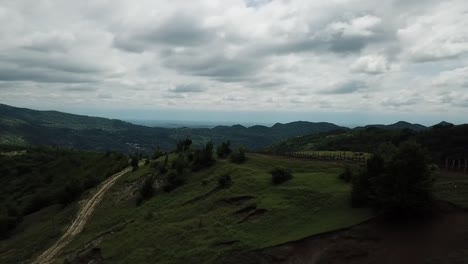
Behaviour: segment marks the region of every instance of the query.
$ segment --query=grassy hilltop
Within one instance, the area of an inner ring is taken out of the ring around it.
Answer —
[[[66,251],[81,249],[94,241],[101,248],[104,259],[110,263],[216,263],[232,260],[242,261],[242,253],[299,239],[315,234],[349,226],[363,221],[373,216],[368,209],[352,209],[349,205],[349,186],[336,178],[344,165],[338,164],[289,159],[260,155],[248,155],[248,161],[240,166],[220,159],[210,168],[189,175],[186,184],[169,193],[158,190],[153,198],[139,206],[135,206],[134,195],[143,178],[154,170],[149,166],[145,166],[123,177],[106,197],[97,210],[82,234],[71,245]],[[280,185],[271,185],[271,175],[267,172],[275,166],[281,166],[292,171],[293,179]],[[233,184],[228,188],[218,189],[218,176],[226,173],[230,174]],[[103,235],[104,230],[117,230]]]

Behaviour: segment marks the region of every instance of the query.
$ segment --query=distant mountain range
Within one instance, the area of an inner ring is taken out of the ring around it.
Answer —
[[[189,137],[194,141],[195,145],[201,145],[211,140],[216,144],[229,139],[235,147],[241,145],[254,150],[261,149],[275,142],[292,137],[336,130],[349,129],[334,124],[322,122],[318,123],[301,121],[284,124],[277,123],[271,127],[257,125],[249,127],[239,125],[229,126],[217,126],[213,128],[171,128],[149,127],[133,124],[119,120],[77,115],[53,111],[39,111],[0,104],[0,144],[19,144],[52,145],[96,151],[117,150],[127,152],[147,152],[154,151],[158,146],[162,149],[170,150],[174,148],[177,141]]]
[[[280,141],[295,137],[337,131],[356,131],[364,129],[375,128],[387,130],[398,130],[407,129],[415,131],[421,131],[429,128],[419,124],[413,124],[402,121],[389,125],[370,125],[353,129],[325,122],[310,122],[298,121],[285,124],[277,123],[270,127],[259,125],[247,127],[241,125],[225,126],[218,126],[211,128],[167,128],[142,126],[119,120],[70,114],[56,111],[41,111],[21,108],[0,104],[0,144],[39,145],[55,145],[65,147],[99,151],[116,150],[126,152],[152,152],[158,147],[164,150],[170,150],[174,148],[178,140],[190,137],[196,146],[200,146],[211,140],[216,144],[229,139],[234,146],[244,146],[252,150],[260,150]],[[438,126],[448,126],[453,125],[442,121]]]
[[[412,130],[416,131],[420,131],[428,129],[429,128],[425,126],[420,124],[413,124],[408,122],[402,121],[400,121],[393,124],[388,125],[376,124],[367,125],[363,127],[357,127],[357,129],[368,128],[373,127],[391,130],[411,129]]]

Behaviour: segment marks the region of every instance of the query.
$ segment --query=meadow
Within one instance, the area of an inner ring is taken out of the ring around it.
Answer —
[[[143,167],[122,177],[100,204],[84,231],[65,251],[84,249],[83,245],[94,245],[101,248],[104,260],[114,263],[207,263],[239,261],[245,253],[313,235],[350,226],[364,221],[374,216],[369,209],[352,209],[349,204],[350,185],[340,181],[337,177],[345,165],[341,163],[300,160],[254,154],[250,154],[246,163],[238,165],[225,160],[218,160],[212,167],[189,175],[186,184],[169,193],[159,190],[155,196],[141,205],[136,207],[135,198],[138,187],[145,176],[153,172],[149,165]],[[291,170],[293,179],[280,185],[272,185],[269,170],[278,166]],[[232,179],[232,185],[228,188],[219,188],[217,178],[224,174],[229,174]]]

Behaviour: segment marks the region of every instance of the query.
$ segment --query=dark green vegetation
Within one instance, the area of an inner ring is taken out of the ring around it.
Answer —
[[[436,177],[434,187],[434,195],[436,199],[438,199],[451,202],[452,203],[463,208],[468,208],[468,177],[465,175],[461,175],[457,173],[453,173],[440,171],[436,173]]]
[[[281,167],[276,167],[269,171],[272,177],[272,183],[276,185],[278,185],[290,180],[294,177],[293,176],[289,170]]]
[[[379,153],[375,154],[367,160],[366,168],[352,179],[352,189],[351,198],[353,206],[371,206],[382,212],[397,215],[403,214],[410,215],[419,212],[430,211],[433,200],[433,188],[434,179],[428,165],[428,156],[422,148],[418,144],[403,143],[397,151],[386,156]],[[351,173],[344,171],[345,175]]]
[[[445,158],[462,158],[468,156],[468,125],[459,125],[455,126],[447,123],[443,123],[424,130],[418,131],[407,129],[385,129],[373,127],[361,129],[343,130],[298,137],[293,138],[273,145],[268,148],[269,152],[279,153],[295,151],[308,151],[312,150],[333,151],[346,151],[375,153],[382,144],[390,144],[394,146],[398,146],[404,142],[412,141],[420,144],[429,151],[430,156],[434,162],[441,164],[445,162]]]
[[[60,232],[60,227],[70,220],[65,217],[70,217],[75,207],[74,202],[87,190],[94,187],[108,177],[128,166],[128,160],[126,156],[116,153],[100,153],[76,151],[50,147],[24,147],[0,146],[0,252],[2,252],[2,262],[5,253],[7,259],[18,259],[22,256],[31,256],[38,248],[43,248],[53,240]]]
[[[82,249],[90,242],[94,241],[101,250],[105,261],[111,263],[224,263],[228,261],[244,263],[241,254],[253,250],[356,224],[373,216],[368,209],[352,209],[349,204],[350,185],[339,180],[337,176],[344,166],[340,164],[330,166],[331,163],[290,159],[250,154],[246,162],[239,165],[224,159],[219,159],[209,167],[193,172],[185,169],[185,183],[167,193],[155,184],[155,194],[139,206],[134,203],[136,191],[147,176],[159,174],[152,165],[144,166],[120,179],[98,207],[84,231],[65,251]],[[290,170],[294,177],[280,185],[272,185],[269,171],[277,166]],[[168,160],[176,160],[178,154],[172,154]],[[156,178],[155,182],[164,181],[164,175]],[[164,162],[164,156],[155,162]],[[103,233],[104,230],[117,230]]]
[[[107,151],[112,150],[135,153],[142,152],[151,153],[158,146],[163,150],[172,150],[178,140],[190,137],[194,145],[200,147],[211,140],[215,145],[230,139],[233,147],[245,146],[252,150],[261,149],[280,140],[284,140],[290,137],[334,130],[342,128],[333,124],[327,123],[296,122],[285,124],[276,124],[272,127],[260,126],[245,127],[240,125],[230,126],[219,126],[212,129],[203,129],[179,128],[175,129],[163,128],[154,128],[136,125],[118,120],[75,115],[51,111],[38,111],[13,107],[0,104],[0,144],[41,145],[54,145],[87,150]]]

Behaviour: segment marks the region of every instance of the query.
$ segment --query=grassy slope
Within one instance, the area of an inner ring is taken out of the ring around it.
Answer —
[[[0,240],[0,263],[5,264],[9,263],[14,264],[28,260],[30,260],[24,263],[29,263],[35,255],[40,253],[62,236],[64,230],[76,214],[77,204],[73,203],[63,209],[60,205],[53,205],[25,217],[22,223],[17,227],[15,235],[10,238],[4,240]]]
[[[22,218],[11,232],[8,238],[0,239],[0,263],[19,263],[39,253],[58,239],[65,227],[75,215],[78,203],[73,202],[64,207],[60,203],[59,192],[68,184],[77,184],[83,181],[92,180],[96,185],[107,177],[127,166],[128,162],[125,156],[113,153],[108,155],[102,153],[84,152],[52,148],[26,148],[10,146],[0,146],[0,217],[5,218],[7,214],[7,207],[13,207]],[[17,153],[17,155],[7,155],[10,153]],[[36,202],[42,200],[41,204]]]
[[[131,201],[132,186],[137,186],[138,179],[148,173],[148,166],[123,177],[106,197],[81,235],[67,249],[78,249],[84,244],[94,240],[103,232],[128,221],[132,221],[121,231],[105,235],[100,245],[107,263],[208,263],[216,262],[230,253],[261,248],[348,226],[366,220],[372,216],[368,210],[360,209],[351,209],[348,204],[349,186],[338,180],[337,175],[341,170],[340,165],[331,163],[287,159],[257,155],[249,155],[249,161],[242,165],[235,165],[225,161],[219,161],[211,168],[191,175],[187,184],[170,193],[158,193],[153,199],[136,208]],[[280,186],[271,186],[268,171],[272,166],[282,166],[292,169],[295,179]],[[230,173],[234,183],[229,189],[223,189],[203,199],[186,204],[192,199],[210,191],[217,186],[216,177],[225,171]],[[238,223],[246,214],[233,214],[238,210],[253,204],[268,211],[263,215],[254,217],[243,223]],[[224,203],[223,199],[242,195],[251,195],[256,198],[235,204]],[[237,241],[231,245],[218,245],[229,241]],[[206,185],[201,184],[202,180],[209,180]]]
[[[442,172],[438,176],[434,187],[435,191],[435,195],[438,199],[445,200],[460,206],[464,208],[468,208],[468,179],[467,175],[450,173],[448,172]]]

